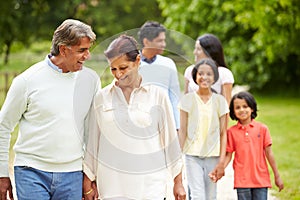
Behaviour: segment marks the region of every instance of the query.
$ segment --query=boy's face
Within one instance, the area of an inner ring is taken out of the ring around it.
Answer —
[[[252,107],[249,107],[245,99],[243,99],[235,98],[233,104],[234,102],[234,113],[236,117],[240,122],[242,124],[247,124],[251,122],[251,115],[253,111],[254,110],[250,108]]]

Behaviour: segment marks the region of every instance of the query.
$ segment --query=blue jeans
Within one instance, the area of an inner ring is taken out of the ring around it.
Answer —
[[[267,200],[268,194],[268,188],[237,188],[236,187],[237,191],[238,200]]]
[[[30,167],[20,166],[15,166],[14,169],[16,189],[18,200],[78,200],[82,200],[82,185],[83,175],[82,171],[68,172],[47,172],[35,169]]]
[[[213,157],[201,158],[196,156],[186,155],[185,156],[186,172],[188,185],[189,197],[187,197],[187,199],[198,200],[216,200],[217,190],[217,184],[212,182],[208,175],[215,167],[219,161],[219,157]]]

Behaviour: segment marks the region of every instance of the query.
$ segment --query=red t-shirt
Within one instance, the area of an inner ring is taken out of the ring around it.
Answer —
[[[266,146],[272,145],[271,137],[267,126],[252,119],[252,122],[245,126],[241,125],[239,122],[235,125],[231,127],[227,130],[227,146],[226,151],[234,153],[233,167],[234,171],[234,188],[252,188],[271,187],[270,176],[266,159],[265,150]]]

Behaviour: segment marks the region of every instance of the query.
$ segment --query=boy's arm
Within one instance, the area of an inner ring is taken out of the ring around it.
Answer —
[[[226,168],[230,162],[232,157],[232,152],[226,152],[226,154],[224,164],[224,168]],[[213,171],[209,173],[209,178],[210,176],[211,181],[216,182],[218,181],[216,171]]]
[[[226,168],[230,162],[232,158],[232,152],[226,152],[226,154],[224,164],[225,169]]]
[[[283,182],[280,177],[277,167],[273,153],[271,146],[271,145],[265,148],[265,150],[266,156],[269,163],[272,169],[274,175],[275,181],[276,186],[279,188],[279,193],[284,187],[284,186]]]

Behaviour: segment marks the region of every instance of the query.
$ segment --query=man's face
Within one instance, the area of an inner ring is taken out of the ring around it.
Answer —
[[[158,36],[151,41],[145,38],[144,41],[144,48],[150,49],[154,51],[155,51],[156,54],[162,54],[166,46],[166,43],[165,38],[166,40],[165,32],[161,32]]]
[[[88,37],[84,37],[80,39],[80,43],[77,45],[66,47],[65,48],[65,60],[63,64],[63,66],[64,64],[63,71],[67,71],[74,72],[82,69],[83,65],[86,60],[90,58],[90,53],[89,48],[90,50],[91,44],[90,40]]]

